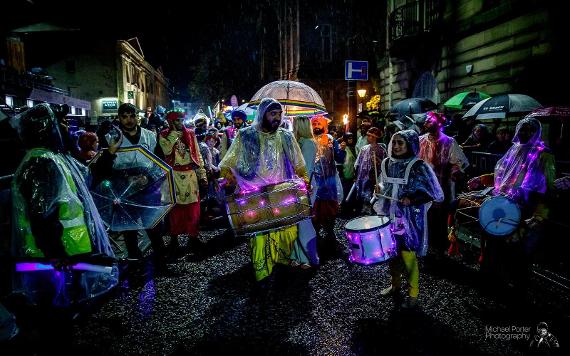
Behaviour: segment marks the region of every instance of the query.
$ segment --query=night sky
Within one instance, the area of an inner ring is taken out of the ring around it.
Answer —
[[[182,100],[211,99],[236,94],[239,98],[248,100],[262,83],[252,74],[257,72],[256,40],[257,36],[256,25],[259,6],[266,6],[266,1],[207,1],[199,2],[162,0],[146,6],[144,1],[98,1],[86,0],[82,1],[60,0],[53,1],[41,0],[13,0],[11,12],[16,14],[0,24],[2,32],[36,23],[47,22],[60,26],[79,29],[84,33],[98,38],[123,39],[138,37],[146,59],[154,68],[161,67],[176,89],[178,95]],[[200,87],[199,91],[188,94],[188,84],[193,81],[203,82],[207,75],[214,85]]]

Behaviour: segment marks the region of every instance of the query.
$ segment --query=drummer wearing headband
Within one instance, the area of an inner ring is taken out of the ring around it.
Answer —
[[[416,305],[419,292],[419,271],[417,256],[425,256],[428,246],[427,213],[432,201],[439,202],[443,201],[444,195],[435,173],[428,164],[417,158],[419,151],[419,141],[418,134],[413,130],[398,131],[392,136],[388,148],[388,157],[382,161],[382,172],[380,176],[380,194],[379,199],[374,205],[374,209],[379,215],[390,216],[391,230],[398,244],[399,256],[390,260],[391,285],[380,292],[384,296],[398,293],[401,287],[401,275],[404,269],[408,274],[408,282],[409,286],[408,295],[402,306],[407,307],[412,307]]]

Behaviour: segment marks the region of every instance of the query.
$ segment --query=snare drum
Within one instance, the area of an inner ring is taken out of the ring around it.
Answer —
[[[484,230],[491,235],[500,236],[505,236],[511,234],[519,225],[521,218],[521,211],[515,202],[504,196],[501,195],[488,198],[481,204],[479,211],[479,222]]]
[[[374,263],[383,262],[398,255],[397,244],[390,230],[390,221],[388,217],[374,216],[365,216],[350,220],[345,226],[345,231],[350,250],[349,261],[361,264],[368,265]]]
[[[311,211],[309,200],[305,183],[301,180],[291,180],[282,183],[264,186],[255,191],[243,192],[226,197],[226,208],[231,226],[237,234],[247,234],[270,230],[294,224],[311,216]]]

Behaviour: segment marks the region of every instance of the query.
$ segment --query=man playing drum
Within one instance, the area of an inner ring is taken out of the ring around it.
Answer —
[[[517,124],[512,146],[502,158],[496,164],[494,174],[486,175],[471,179],[468,183],[470,190],[480,189],[485,186],[494,186],[493,196],[503,195],[518,205],[523,223],[510,236],[484,239],[481,261],[483,271],[488,271],[490,276],[497,275],[493,273],[501,264],[507,271],[517,289],[516,294],[525,291],[529,276],[530,257],[544,229],[544,221],[548,216],[548,208],[546,204],[549,194],[552,190],[555,176],[555,164],[554,157],[541,139],[541,124],[536,118],[524,118]],[[449,239],[454,240],[454,229]]]
[[[283,110],[281,105],[277,100],[270,98],[264,98],[260,103],[253,125],[239,131],[234,141],[220,163],[221,176],[227,180],[229,185],[237,185],[241,192],[254,191],[266,186],[297,178],[302,178],[308,186],[308,178],[304,160],[299,146],[291,132],[279,127],[281,123]],[[288,264],[293,244],[298,234],[297,225],[278,228],[269,232],[255,234],[250,241],[251,252],[256,280],[261,281],[272,273],[273,268],[276,263]]]
[[[427,213],[432,201],[439,202],[443,201],[444,195],[435,173],[427,163],[417,158],[419,151],[419,141],[418,134],[413,130],[403,130],[393,135],[388,147],[388,157],[382,161],[382,173],[380,177],[380,194],[379,199],[374,205],[374,210],[380,215],[389,216],[392,224],[391,230],[396,239],[400,256],[390,260],[391,285],[380,292],[384,296],[398,292],[401,286],[402,262],[408,275],[409,290],[408,297],[404,302],[403,307],[412,307],[416,305],[419,292],[419,270],[417,256],[425,256],[428,246]]]

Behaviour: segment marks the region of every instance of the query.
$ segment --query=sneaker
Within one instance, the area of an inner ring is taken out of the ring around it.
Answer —
[[[290,263],[290,266],[295,267],[301,266],[300,265],[300,263],[298,261],[294,260],[293,259]]]
[[[304,264],[301,264],[300,268],[304,270],[311,269],[311,265],[306,263],[302,263]]]
[[[401,306],[403,307],[401,308],[409,309],[414,308],[416,307],[418,302],[417,303],[418,298],[416,297],[412,297],[408,296],[404,301]]]
[[[397,288],[391,285],[388,287],[383,289],[380,293],[381,296],[389,296],[395,294],[395,293],[399,292],[400,288]]]

